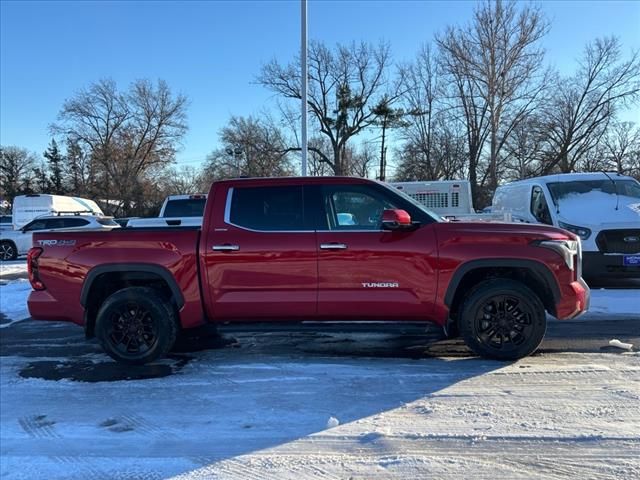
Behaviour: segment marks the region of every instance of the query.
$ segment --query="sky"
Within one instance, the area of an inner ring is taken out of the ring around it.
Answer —
[[[121,1],[0,1],[0,144],[20,146],[42,154],[50,140],[49,125],[54,122],[64,101],[82,88],[102,78],[113,78],[121,90],[139,78],[164,79],[174,91],[185,94],[190,100],[188,112],[189,131],[177,156],[179,165],[199,166],[217,145],[217,135],[231,115],[252,115],[274,107],[274,95],[254,81],[262,64],[274,58],[286,63],[300,51],[300,1]],[[353,41],[390,42],[395,62],[407,61],[414,57],[421,44],[429,42],[448,25],[465,24],[472,15],[476,1],[358,1],[308,0],[308,36],[331,45]],[[620,38],[625,53],[640,49],[640,1],[573,1],[547,0],[538,3],[551,22],[551,30],[543,42],[548,62],[562,73],[571,73],[586,43],[600,36],[615,35]],[[624,119],[640,121],[640,108],[624,113]]]

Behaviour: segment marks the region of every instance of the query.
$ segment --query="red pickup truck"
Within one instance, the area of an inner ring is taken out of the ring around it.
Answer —
[[[27,261],[32,290],[27,304],[33,319],[70,321],[83,326],[88,337],[96,336],[107,353],[116,360],[134,365],[150,362],[169,351],[182,331],[208,324],[227,324],[231,322],[260,322],[341,321],[436,322],[450,335],[461,335],[472,350],[482,356],[500,359],[516,359],[534,352],[546,332],[546,312],[560,319],[574,318],[588,308],[590,291],[581,277],[581,241],[572,233],[552,227],[522,224],[445,222],[394,188],[378,182],[353,177],[241,179],[212,183],[201,227],[115,229],[109,232],[37,233]]]

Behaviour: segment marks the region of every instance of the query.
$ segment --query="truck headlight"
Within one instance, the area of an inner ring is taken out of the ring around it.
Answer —
[[[545,240],[535,242],[536,245],[553,250],[557,253],[564,259],[565,263],[570,270],[574,270],[574,257],[578,256],[580,249],[580,240]]]
[[[590,229],[586,228],[587,227],[576,226],[559,221],[558,223],[559,227],[569,231],[579,236],[582,240],[586,240],[590,237],[591,233],[592,233]]]

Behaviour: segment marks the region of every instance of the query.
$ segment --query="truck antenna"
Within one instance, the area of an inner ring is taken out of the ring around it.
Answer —
[[[619,194],[617,189],[617,185],[615,181],[604,171],[601,172],[613,183],[616,196],[616,205],[615,209],[616,211],[619,210]]]

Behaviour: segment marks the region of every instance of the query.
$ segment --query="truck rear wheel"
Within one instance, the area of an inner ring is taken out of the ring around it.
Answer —
[[[522,283],[507,279],[496,279],[484,282],[475,287],[466,298],[460,311],[459,322],[460,332],[466,343],[473,351],[481,356],[501,360],[515,360],[533,353],[541,343],[546,331],[546,316],[544,306],[536,294]]]
[[[7,241],[2,241],[0,244],[0,260],[4,261],[15,260],[17,257],[17,248],[13,242]]]
[[[178,329],[177,319],[172,305],[158,294],[155,289],[143,287],[131,287],[120,290],[109,296],[100,308],[97,314],[95,332],[100,343],[108,355],[119,362],[134,365],[140,365],[148,363],[167,354],[174,344],[176,340]]]

